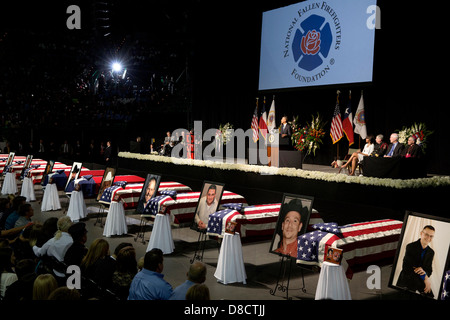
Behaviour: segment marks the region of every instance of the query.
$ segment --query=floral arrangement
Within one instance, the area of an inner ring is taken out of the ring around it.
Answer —
[[[317,117],[312,116],[312,121],[304,126],[300,126],[298,122],[298,117],[295,117],[291,125],[293,133],[291,138],[293,145],[297,150],[302,151],[306,151],[306,156],[312,153],[315,157],[315,151],[320,148],[320,144],[323,143],[322,139],[325,135],[324,124],[319,114],[317,114]]]
[[[411,127],[403,127],[399,132],[399,142],[403,144],[407,144],[408,138],[412,136],[416,138],[416,144],[422,146],[422,150],[425,151],[428,140],[428,138],[433,132],[434,131],[429,131],[424,123],[420,123],[418,124],[414,123]]]
[[[202,167],[221,170],[232,170],[238,172],[246,172],[264,175],[278,175],[329,182],[357,184],[369,186],[387,187],[396,189],[437,187],[444,186],[450,186],[450,176],[436,176],[424,178],[412,179],[402,179],[380,178],[360,176],[349,176],[336,173],[314,171],[310,171],[301,169],[282,167],[283,168],[256,165],[233,163],[221,163],[208,160],[204,160],[188,159],[155,155],[148,155],[125,152],[121,152],[117,155],[121,158],[124,158],[151,161],[167,163],[171,163],[177,165],[184,165]]]
[[[224,125],[222,124],[220,125],[218,130],[217,130],[215,138],[216,138],[216,141],[221,142],[225,145],[232,139],[233,135],[233,125],[229,123],[227,123]]]

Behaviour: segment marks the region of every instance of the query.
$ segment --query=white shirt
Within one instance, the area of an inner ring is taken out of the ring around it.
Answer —
[[[70,234],[66,232],[62,232],[61,238],[57,239],[53,238],[50,239],[41,247],[34,246],[33,249],[34,252],[37,257],[40,257],[45,255],[55,257],[59,261],[63,261],[66,252],[73,242],[73,240]],[[56,274],[60,276],[64,276],[59,273],[55,270],[53,270]]]
[[[209,215],[216,212],[217,206],[217,201],[215,198],[214,201],[210,204],[212,205],[208,205],[206,201],[206,197],[205,197],[201,199],[201,200],[198,207],[198,212],[195,218],[197,224],[200,220],[207,225],[209,219]]]
[[[54,237],[50,239],[40,248],[36,246],[33,247],[33,250],[36,256],[39,257],[45,255],[56,257],[59,261],[63,261],[65,254],[67,250],[73,242],[73,240],[69,233],[63,231],[60,238],[56,240]]]

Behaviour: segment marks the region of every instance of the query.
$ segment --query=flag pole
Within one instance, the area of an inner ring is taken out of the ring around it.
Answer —
[[[337,155],[336,160],[339,160],[340,159],[339,150],[339,140],[336,145],[337,145]],[[337,90],[337,103],[339,106],[339,98],[340,92],[341,91]]]

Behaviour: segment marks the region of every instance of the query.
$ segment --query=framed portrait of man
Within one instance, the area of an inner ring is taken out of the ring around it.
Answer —
[[[48,175],[52,173],[55,162],[54,160],[49,160],[46,165],[45,169],[44,170],[43,176],[41,180],[41,185],[43,185],[45,183],[48,176]]]
[[[14,152],[10,152],[7,159],[5,163],[4,170],[3,168],[2,174],[6,174],[6,167],[12,164],[15,156],[15,153]]]
[[[99,189],[97,197],[97,201],[99,201],[105,189],[106,189],[112,185],[114,181],[116,173],[116,168],[111,167],[107,167],[104,172],[101,183]]]
[[[404,220],[395,258],[388,285],[393,288],[419,295],[425,299],[439,299],[441,293],[443,280],[448,268],[447,262],[449,253],[450,243],[450,219],[413,212],[407,211]]]
[[[277,221],[269,252],[279,255],[288,257],[297,258],[298,244],[298,236],[305,233],[310,219],[314,198],[309,196],[286,194],[284,194]]]
[[[72,193],[67,191],[70,184],[75,182],[76,179],[78,179],[80,173],[82,168],[82,163],[78,162],[74,162],[73,164],[67,180],[66,187],[65,185],[64,191],[67,193]]]
[[[161,180],[161,175],[150,173],[147,176],[141,192],[136,210],[137,215],[138,214],[142,214],[144,211],[150,200],[156,196],[158,192],[159,187]]]
[[[203,185],[196,208],[194,216],[194,219],[191,224],[191,229],[198,231],[206,232],[208,225],[209,216],[217,211],[219,207],[224,189],[225,184],[214,182],[208,181],[204,181]]]
[[[24,165],[21,172],[20,178],[23,179],[25,174],[25,171],[31,166],[32,158],[33,160],[33,155],[27,155],[27,157],[25,161]]]

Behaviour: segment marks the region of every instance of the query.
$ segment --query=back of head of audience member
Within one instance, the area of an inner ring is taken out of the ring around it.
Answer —
[[[206,268],[205,264],[199,261],[195,262],[196,263],[191,264],[189,270],[187,274],[188,280],[189,280],[195,283],[203,283],[206,279],[207,268]]]
[[[38,275],[34,282],[33,289],[33,300],[47,300],[49,296],[52,292],[58,288],[58,284],[56,278],[51,274],[42,274]]]
[[[81,299],[81,295],[79,291],[75,289],[70,289],[66,286],[61,286],[63,287],[59,287],[56,289],[49,295],[48,300],[52,300],[71,301],[77,301]]]
[[[189,288],[186,294],[186,300],[210,300],[210,294],[209,289],[205,284],[201,284],[197,283],[198,284],[195,284]]]
[[[155,248],[146,253],[144,257],[144,268],[148,270],[160,273],[162,273],[163,269],[163,254],[162,250]]]

